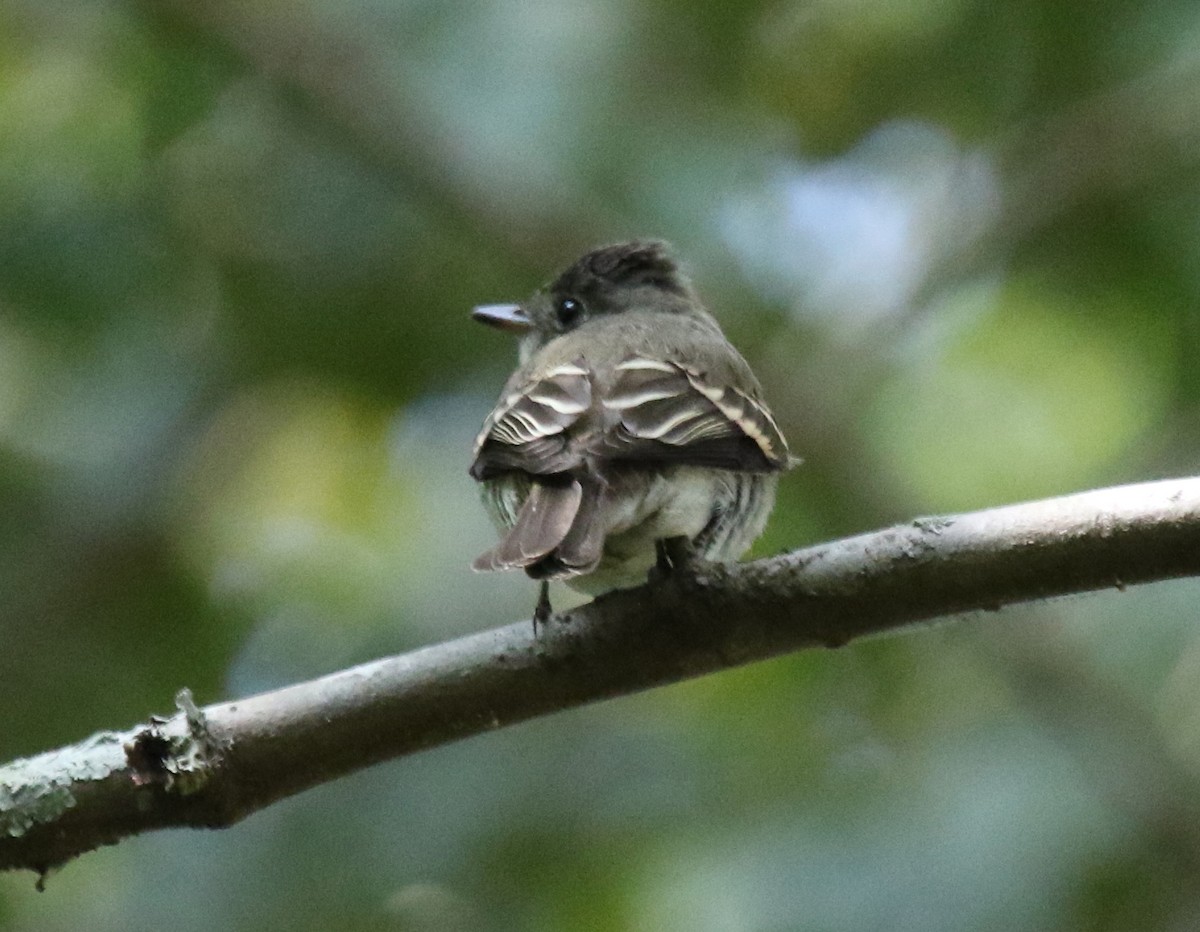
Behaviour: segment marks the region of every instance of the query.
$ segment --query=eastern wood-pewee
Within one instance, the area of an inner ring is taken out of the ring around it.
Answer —
[[[701,302],[663,242],[635,241],[602,247],[585,255],[522,305],[481,305],[472,314],[476,320],[520,334],[520,362],[476,439],[471,475],[483,483],[483,499],[503,539],[473,562],[476,570],[521,569],[542,583],[534,627],[550,615],[546,581],[557,578],[590,595],[643,583],[650,569],[691,552],[710,560],[736,560],[761,533],[773,505],[778,473],[791,465],[787,445],[763,400],[760,383]]]

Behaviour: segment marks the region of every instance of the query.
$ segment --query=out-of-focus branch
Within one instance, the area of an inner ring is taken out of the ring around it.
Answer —
[[[472,244],[477,255],[491,255],[543,275],[544,254],[556,254],[563,242],[575,242],[580,250],[604,238],[604,231],[623,226],[606,205],[581,190],[564,191],[551,184],[542,189],[535,204],[523,200],[519,208],[464,167],[461,133],[453,126],[450,115],[420,98],[399,80],[389,61],[398,51],[344,18],[302,1],[252,5],[234,0],[209,0],[201,5],[183,0],[137,0],[142,9],[166,27],[216,40],[253,72],[283,90],[295,108],[311,117],[310,128],[326,132],[337,143],[379,171],[379,176],[436,218],[441,228]]]
[[[1144,73],[1048,115],[1041,121],[1022,124],[999,140],[995,148],[1007,189],[1004,212],[994,242],[1010,245],[1020,241],[1099,194],[1110,198],[1193,170],[1199,160],[1197,144],[1200,139],[1200,60],[1189,47],[1185,52]]]
[[[484,189],[461,169],[458,134],[447,115],[423,104],[400,83],[384,63],[394,52],[336,17],[322,19],[318,10],[302,1],[262,5],[220,0],[199,4],[178,0],[137,0],[141,8],[159,20],[217,40],[250,69],[292,93],[294,101],[341,142],[439,215],[444,225],[479,245],[508,252],[507,258],[541,272],[545,253],[560,254],[564,240],[583,249],[626,227],[629,220],[614,213],[609,204],[580,190],[543,189],[535,205],[524,201],[517,210],[496,191]],[[1099,192],[1125,191],[1194,167],[1200,133],[1200,61],[1187,50],[1164,64],[1034,120],[1025,120],[982,146],[997,159],[1004,188],[1002,208],[991,230],[930,272],[929,293],[981,262],[992,263],[1024,240]],[[480,229],[499,234],[479,238]]]
[[[864,635],[903,628],[931,619],[1061,595],[1200,574],[1200,479],[1189,478],[1126,486],[955,516],[928,519],[739,566],[702,565],[653,585],[617,592],[554,620],[537,639],[527,621],[368,664],[259,696],[197,709],[184,693],[178,715],[0,767],[0,868],[45,871],[83,852],[147,830],[173,826],[224,827],[272,802],[374,763],[570,707],[681,680],[807,647],[841,645]]]

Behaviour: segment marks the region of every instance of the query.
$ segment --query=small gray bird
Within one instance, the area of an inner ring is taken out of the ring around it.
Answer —
[[[559,579],[588,594],[641,584],[655,564],[665,570],[693,553],[709,560],[736,560],[759,536],[773,507],[778,474],[792,464],[787,445],[763,399],[759,381],[700,301],[663,242],[635,241],[602,247],[582,257],[523,304],[479,306],[474,319],[520,335],[520,362],[476,439],[470,475],[483,483],[484,504],[503,537],[472,564],[478,571],[520,569],[543,583],[534,617],[535,629],[550,616],[547,580]]]

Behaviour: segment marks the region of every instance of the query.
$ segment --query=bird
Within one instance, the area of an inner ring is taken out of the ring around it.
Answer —
[[[481,484],[482,499],[501,539],[472,562],[476,571],[522,570],[541,585],[533,617],[534,634],[552,615],[547,583],[557,579],[588,595],[641,585],[655,567],[667,574],[696,560],[733,561],[759,537],[773,508],[778,476],[797,462],[764,399],[760,382],[707,310],[665,241],[634,240],[599,247],[585,254],[520,304],[488,304],[474,308],[473,319],[519,336],[519,362],[475,439],[470,475]]]

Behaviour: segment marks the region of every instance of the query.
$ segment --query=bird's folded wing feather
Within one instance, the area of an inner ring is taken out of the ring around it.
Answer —
[[[589,372],[579,361],[557,365],[540,377],[522,384],[504,396],[486,420],[475,442],[475,459],[470,471],[475,479],[485,479],[503,472],[517,470],[536,475],[547,475],[566,471],[579,462],[578,454],[570,449],[568,431],[592,405],[592,389]]]
[[[578,467],[585,453],[617,460],[703,466],[741,471],[768,472],[785,469],[791,464],[786,443],[766,406],[751,396],[683,364],[635,356],[616,365],[609,392],[599,401],[606,414],[607,429],[590,432],[589,438],[573,437],[571,430],[592,407],[592,376],[582,359],[554,367],[539,378],[523,383],[505,395],[485,422],[477,438],[471,475],[484,480],[511,470],[536,475],[553,475]]]
[[[601,405],[616,416],[616,424],[599,439],[605,454],[616,459],[667,462],[755,472],[767,472],[785,469],[791,464],[786,443],[767,407],[749,395],[727,384],[723,385],[697,370],[679,363],[635,356],[616,365],[616,378]]]

